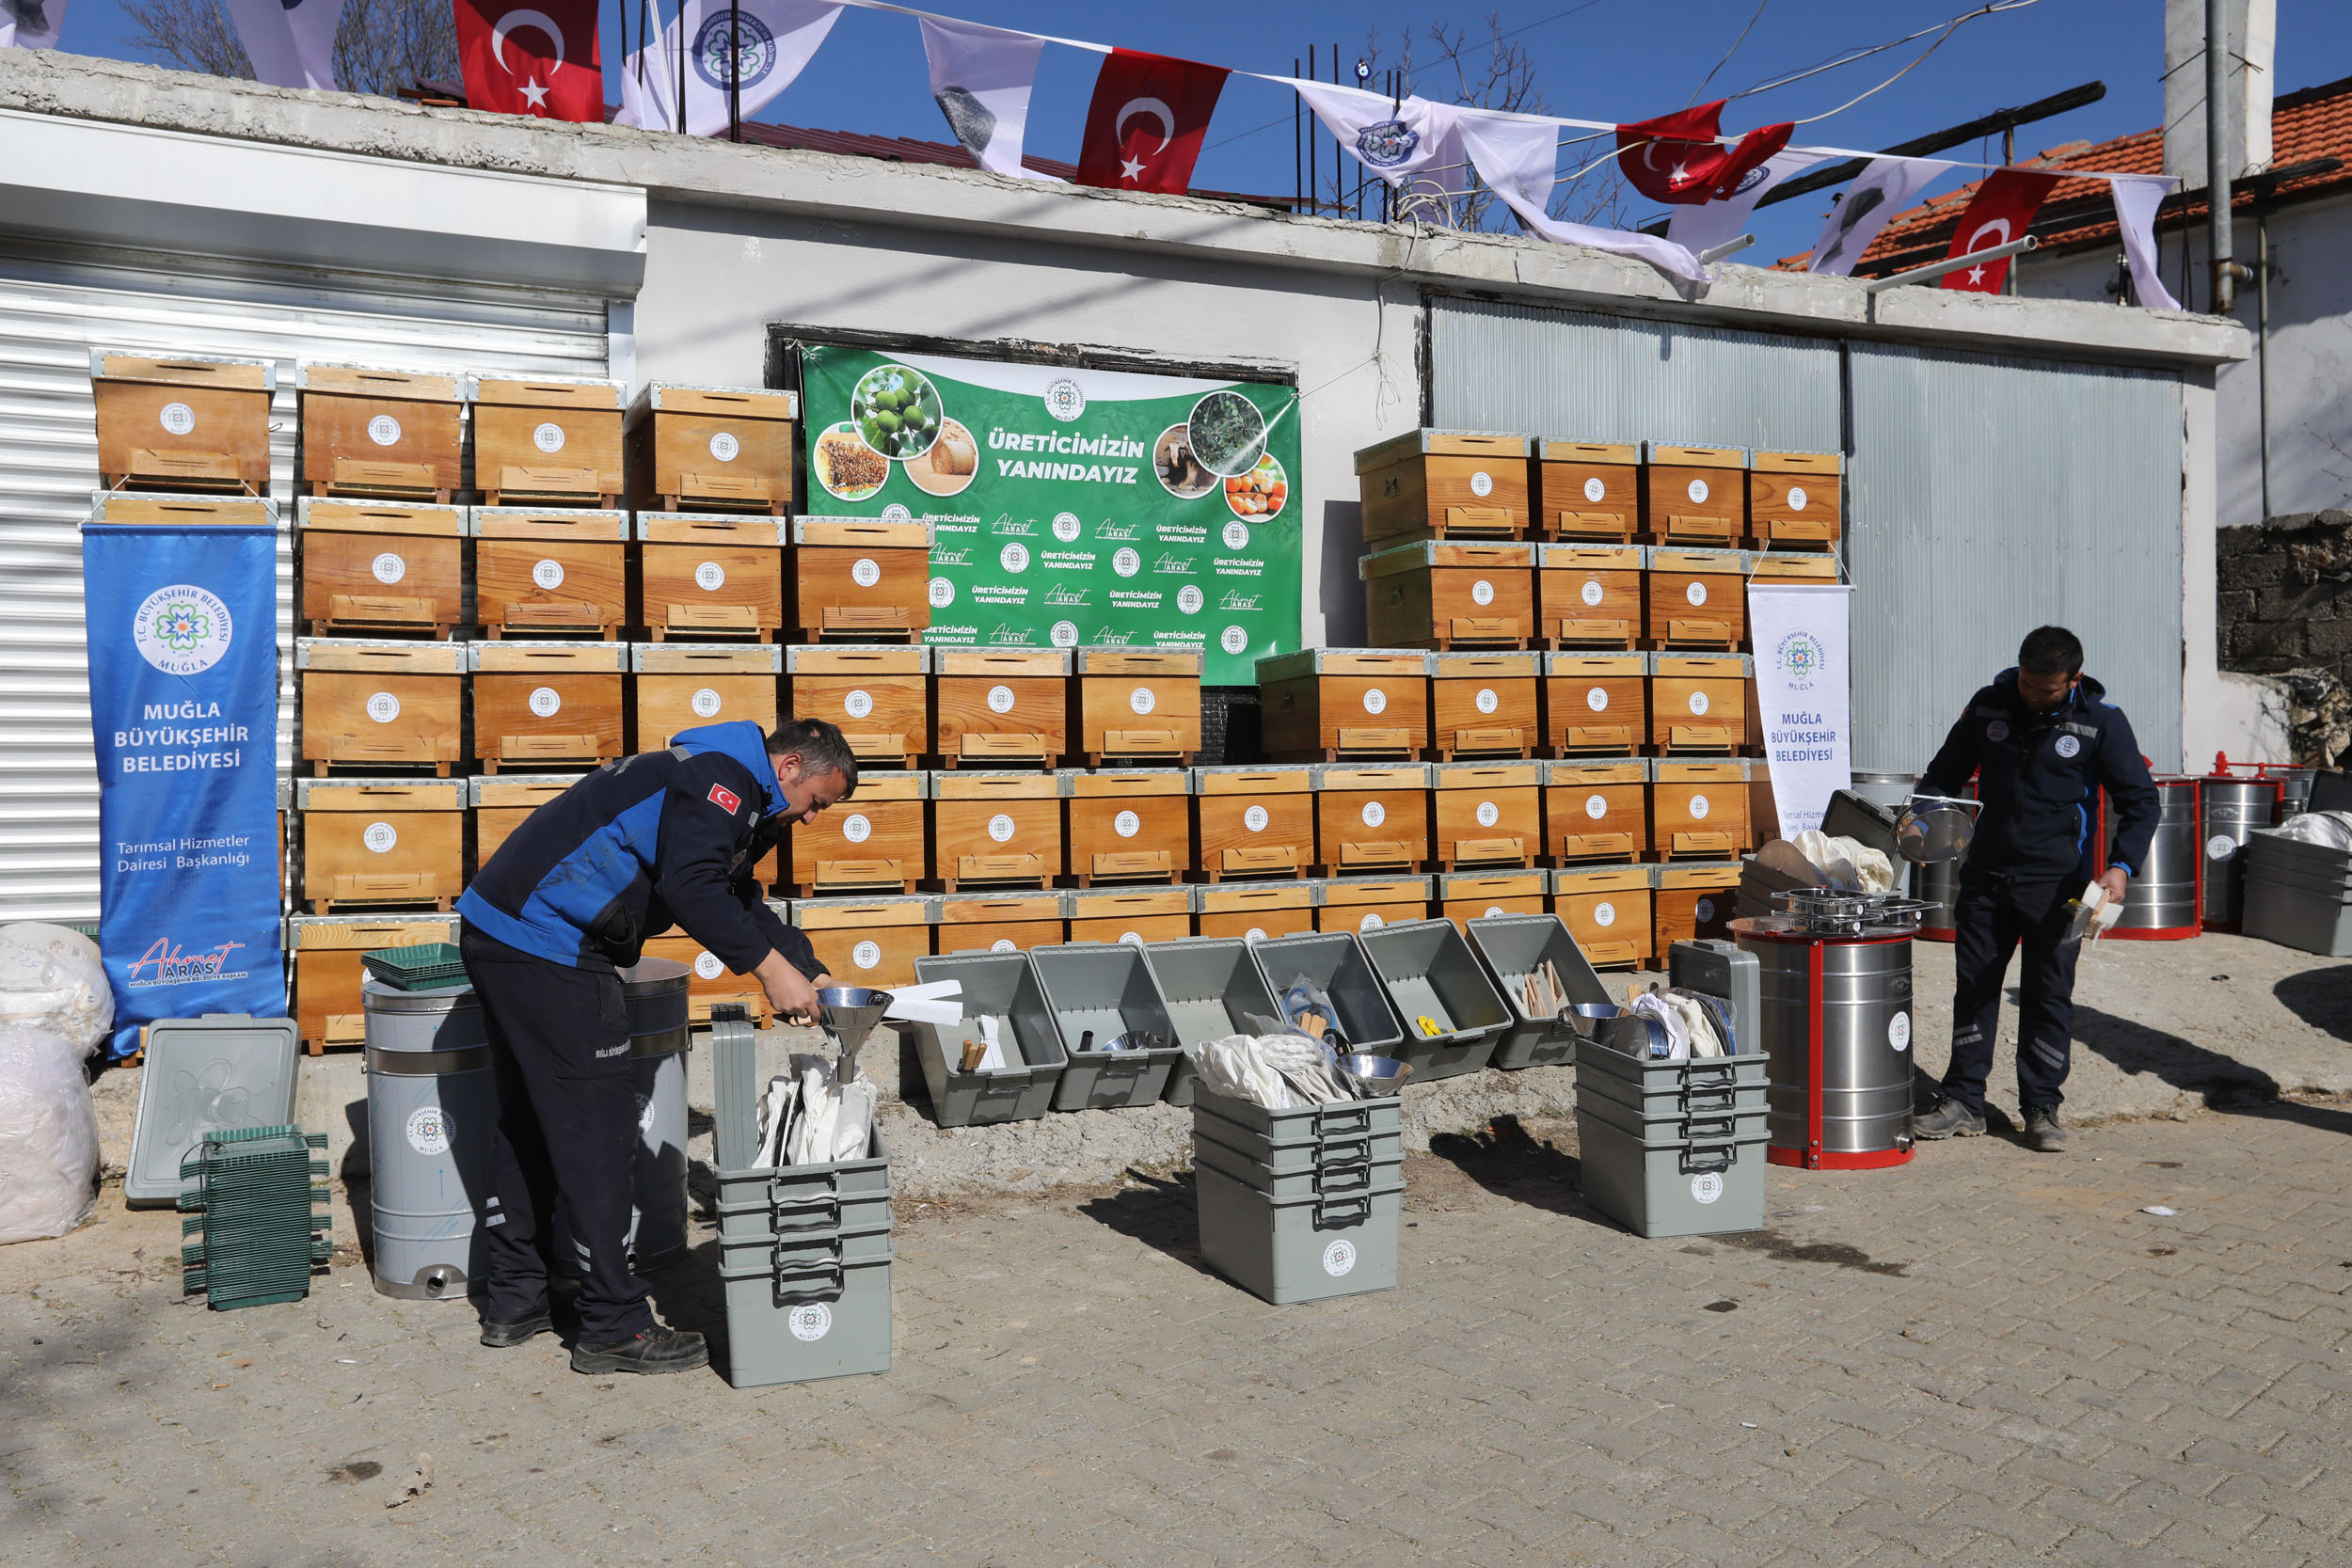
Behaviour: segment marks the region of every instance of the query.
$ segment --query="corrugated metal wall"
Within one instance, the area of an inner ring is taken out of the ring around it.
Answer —
[[[295,359],[342,360],[429,371],[604,375],[608,357],[606,304],[591,297],[249,265],[142,259],[0,242],[0,919],[94,920],[98,913],[98,801],[90,733],[78,529],[98,482],[87,353],[93,347],[275,358],[281,383],[273,412],[272,494],[282,505],[278,590],[281,685],[279,768],[287,776],[293,734],[291,537],[296,403],[287,381]]]
[[[2143,752],[2162,769],[2182,766],[2182,394],[2178,374],[1859,344],[1851,348],[1852,451],[1847,557],[1854,583],[1855,768],[1878,772],[1923,768],[1973,690],[2011,663],[2023,634],[2045,622],[2066,625],[2085,641],[2088,668],[2132,721]]]

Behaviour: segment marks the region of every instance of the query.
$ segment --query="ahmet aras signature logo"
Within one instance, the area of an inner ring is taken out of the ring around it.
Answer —
[[[236,942],[224,942],[212,949],[192,954],[183,952],[172,939],[166,937],[156,939],[128,969],[125,987],[135,990],[166,985],[242,978],[246,971],[228,969],[230,954],[246,945]]]

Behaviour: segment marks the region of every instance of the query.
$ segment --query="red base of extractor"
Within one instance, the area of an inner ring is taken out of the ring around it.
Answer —
[[[1885,1168],[1909,1163],[1915,1154],[1913,1148],[1858,1152],[1809,1151],[1768,1144],[1766,1153],[1768,1164],[1786,1167],[1832,1170]]]
[[[2110,928],[2099,939],[2103,941],[2173,941],[2189,940],[2200,934],[2200,927],[2196,924],[2174,927],[2150,928],[2126,928],[2120,927]]]

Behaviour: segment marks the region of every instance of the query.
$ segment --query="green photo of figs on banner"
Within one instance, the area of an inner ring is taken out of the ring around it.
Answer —
[[[1301,570],[1297,391],[1289,386],[810,346],[801,351],[810,515],[930,521],[933,540],[930,581],[905,587],[930,599],[930,643],[990,647],[1110,645],[1203,653],[1206,685],[1254,685],[1256,659],[1300,647]]]

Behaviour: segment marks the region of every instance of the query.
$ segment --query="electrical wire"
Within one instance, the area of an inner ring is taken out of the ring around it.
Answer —
[[[1758,5],[1747,23],[1722,57],[1702,81],[1686,103],[1686,108],[1697,103],[1707,87],[1736,55],[1771,1],[1758,0]]]

